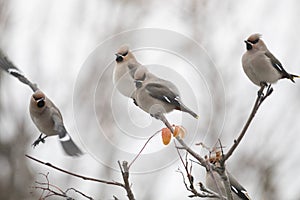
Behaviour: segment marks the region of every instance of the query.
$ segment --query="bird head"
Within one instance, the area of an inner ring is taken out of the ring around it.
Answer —
[[[132,58],[134,59],[134,58],[133,54],[129,51],[129,47],[126,45],[122,45],[124,46],[121,46],[117,52],[116,54],[115,52],[116,58],[116,62],[119,63],[123,62],[124,61],[128,60]]]
[[[37,107],[41,108],[44,107],[45,103],[45,95],[42,91],[38,90],[32,95],[32,100],[34,101],[37,106]]]
[[[267,50],[267,48],[262,39],[261,38],[262,35],[257,33],[250,35],[247,40],[243,41],[246,43],[246,49],[249,51],[253,49],[262,50]]]
[[[136,70],[136,71],[134,75],[134,80],[136,88],[138,88],[142,87],[142,84],[144,80],[145,82],[147,70],[143,68],[141,69]]]

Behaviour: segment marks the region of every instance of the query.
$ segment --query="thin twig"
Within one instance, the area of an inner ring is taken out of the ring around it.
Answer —
[[[72,190],[77,193],[78,193],[84,197],[90,200],[94,200],[92,197],[88,196],[82,192],[81,192],[78,190],[74,188],[69,188],[64,192],[66,193]]]
[[[25,155],[26,157],[39,163],[50,167],[59,171],[70,175],[75,177],[80,178],[84,180],[88,180],[90,181],[97,182],[110,185],[114,185],[119,186],[125,188],[125,185],[121,183],[113,181],[109,181],[98,179],[93,178],[84,176],[71,172],[68,171],[53,165],[51,163],[45,162],[42,161],[32,157],[28,155]]]
[[[191,189],[188,185],[185,180],[185,176],[183,172],[179,169],[176,171],[181,174],[183,181],[184,184],[187,190],[193,193],[194,194],[187,196],[191,198],[195,197],[210,198],[220,198],[220,196],[216,193],[212,191],[207,189],[203,190],[202,191],[202,187],[200,187],[201,191],[205,192],[204,193],[200,193],[195,189]]]
[[[179,169],[176,171],[178,172],[182,175],[184,186],[185,184],[186,189],[192,193],[194,194],[188,196],[191,198],[194,197],[202,197],[207,198],[205,197],[212,198],[221,198],[220,195],[219,195],[213,191],[211,191],[207,189],[203,186],[204,187],[200,187],[200,190],[205,193],[199,193],[194,186],[194,178],[192,175],[192,164],[191,164],[189,169],[188,165],[188,161],[187,158],[188,154],[186,154],[185,161],[183,159],[179,152],[178,148],[176,148],[177,152],[183,166],[184,166],[187,178],[190,184],[190,186],[186,183],[184,173]],[[196,162],[196,163],[202,165],[198,162]],[[205,190],[202,189],[205,188]]]
[[[209,194],[210,194],[212,195],[208,197],[214,198],[212,197],[219,198],[221,199],[222,197],[225,198],[224,196],[219,196],[218,193],[215,192],[206,188],[203,183],[199,182],[199,184],[200,190]]]
[[[62,190],[62,189],[55,185],[51,184],[48,177],[49,173],[49,171],[47,174],[39,173],[46,178],[46,182],[42,182],[36,181],[35,182],[36,185],[32,188],[42,190],[42,192],[39,198],[40,200],[44,200],[48,198],[49,197],[56,196],[63,197],[67,199],[74,199],[67,195],[67,193],[71,190],[72,190],[86,198],[90,200],[94,200],[93,198],[88,196],[82,192],[74,188],[69,188],[65,191]],[[46,194],[44,193],[47,192]],[[58,191],[55,191],[56,190]]]
[[[47,199],[48,197],[55,196],[64,197],[68,198],[68,197],[64,191],[57,186],[51,184],[48,177],[49,173],[45,174],[39,173],[46,178],[46,182],[42,182],[36,181],[35,182],[36,185],[32,188],[37,189],[43,190],[39,198],[41,200]],[[58,190],[58,192],[56,191],[55,190],[55,189]],[[44,193],[47,192],[46,194]],[[53,187],[54,189],[52,189]]]
[[[201,163],[202,166],[206,166],[205,158],[204,160],[199,154],[194,151],[189,147],[188,146],[180,137],[181,136],[177,136],[176,139],[182,146],[187,152],[188,152]],[[169,129],[173,134],[174,136],[174,130],[173,128],[164,115],[162,114],[160,117],[160,119]]]
[[[129,179],[129,170],[128,163],[127,161],[123,161],[121,166],[121,164],[119,160],[118,163],[121,171],[124,182],[124,187],[127,193],[127,196],[129,200],[135,200],[135,198],[130,186]]]
[[[273,90],[272,89],[268,90],[265,96],[262,96],[263,93],[262,93],[266,86],[264,85],[262,85],[258,93],[259,94],[256,99],[255,103],[248,119],[242,130],[237,139],[234,140],[234,143],[229,150],[224,156],[221,162],[225,163],[225,162],[233,153],[238,146],[248,129],[257,111],[264,100],[271,94]]]
[[[191,149],[181,138],[177,136],[176,139],[188,153],[190,153],[195,159],[199,161],[201,165],[205,167],[206,165],[205,159],[200,156],[202,155],[200,155]]]
[[[150,136],[141,149],[138,153],[130,163],[128,166],[129,170],[132,165],[141,154],[142,152],[153,137],[157,135],[161,130],[160,130],[156,132],[151,136]]]

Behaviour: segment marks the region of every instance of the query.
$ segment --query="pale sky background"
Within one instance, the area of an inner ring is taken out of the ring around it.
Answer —
[[[28,154],[74,172],[101,179],[122,181],[117,164],[118,160],[126,160],[130,162],[148,137],[161,128],[162,124],[134,106],[132,102],[114,90],[111,78],[114,64],[114,54],[121,44],[129,44],[138,60],[160,76],[175,83],[182,95],[183,101],[200,115],[200,119],[196,120],[186,114],[176,111],[167,115],[171,123],[182,124],[188,129],[187,142],[203,156],[207,152],[194,144],[201,141],[211,146],[220,138],[224,146],[229,147],[247,119],[255,99],[258,88],[250,82],[242,70],[241,57],[245,50],[244,40],[252,33],[261,33],[265,42],[274,55],[281,61],[287,71],[300,75],[300,53],[299,1],[293,0],[283,2],[267,0],[237,1],[180,1],[128,1],[114,0],[110,1],[48,0],[41,1],[35,0],[22,1],[12,0],[2,0],[0,32],[1,36],[1,47],[15,64],[52,99],[61,110],[66,127],[76,142],[87,154],[79,158],[70,158],[65,155],[56,137],[47,138],[46,142],[33,149],[30,144],[38,137],[39,133],[29,117],[28,107],[31,90],[6,73],[0,73],[0,143],[9,143],[15,140],[18,134],[26,135],[27,139],[25,144],[14,143],[13,149],[21,155]],[[295,200],[300,199],[299,161],[300,79],[294,84],[288,80],[280,80],[274,87],[274,93],[263,104],[241,144],[227,163],[228,169],[244,185],[253,199],[280,199]],[[175,171],[179,168],[183,169],[173,145],[163,146],[159,135],[149,143],[142,155],[133,166],[130,178],[136,199],[189,199],[180,174]],[[71,177],[23,158],[35,180],[42,178],[37,174],[50,172],[50,182],[64,189],[73,187],[96,199],[113,199],[113,194],[121,199],[126,199],[125,191],[117,187],[85,181]],[[22,169],[12,168],[4,153],[0,158],[0,180],[6,180],[10,174],[17,174],[16,182],[22,184],[18,179],[23,173]],[[204,182],[205,169],[195,165],[194,170],[195,182]],[[39,191],[31,190],[32,183],[24,188],[28,195],[27,199],[32,199],[31,191],[38,195]],[[262,185],[269,181],[273,189],[266,192]]]

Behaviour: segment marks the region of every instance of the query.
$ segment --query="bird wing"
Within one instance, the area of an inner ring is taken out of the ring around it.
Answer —
[[[290,74],[286,72],[279,60],[270,52],[269,51],[264,54],[270,59],[270,60],[273,67],[281,74],[282,74],[283,77],[288,78],[290,77]]]
[[[14,65],[2,51],[1,49],[0,51],[0,68],[1,68],[10,74],[17,78],[23,83],[27,85],[35,92],[37,89],[38,91],[37,85],[26,78],[24,74]]]
[[[174,92],[164,85],[163,84],[155,83],[150,83],[145,86],[145,88],[147,93],[154,98],[155,98],[166,103],[171,104],[177,107],[181,107],[180,99],[179,95]]]
[[[53,107],[51,109],[51,118],[54,124],[54,129],[57,133],[60,139],[63,138],[68,135],[68,134],[64,126],[61,114],[59,110],[55,107],[55,105],[53,105]]]
[[[79,156],[83,153],[73,141],[64,126],[63,122],[62,117],[59,110],[55,108],[52,108],[53,112],[51,116],[54,123],[54,129],[57,133],[59,137],[59,141],[60,141],[65,152],[70,156]]]
[[[237,180],[229,173],[227,171],[227,173],[229,180],[229,181],[231,185],[231,190],[238,196],[242,199],[245,200],[251,200],[246,190],[243,186],[239,184]]]

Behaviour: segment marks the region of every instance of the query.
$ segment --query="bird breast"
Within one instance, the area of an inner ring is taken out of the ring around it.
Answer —
[[[253,83],[259,86],[261,82],[274,83],[281,78],[281,76],[279,72],[273,67],[271,62],[269,58],[262,52],[258,51],[255,53],[246,52],[242,58],[243,64],[243,68],[246,74]]]
[[[43,112],[37,112],[36,110],[32,110],[31,108],[30,113],[32,120],[40,132],[48,136],[55,135],[57,135],[57,133],[54,129],[54,123],[49,112],[49,110],[45,109],[44,108]]]

